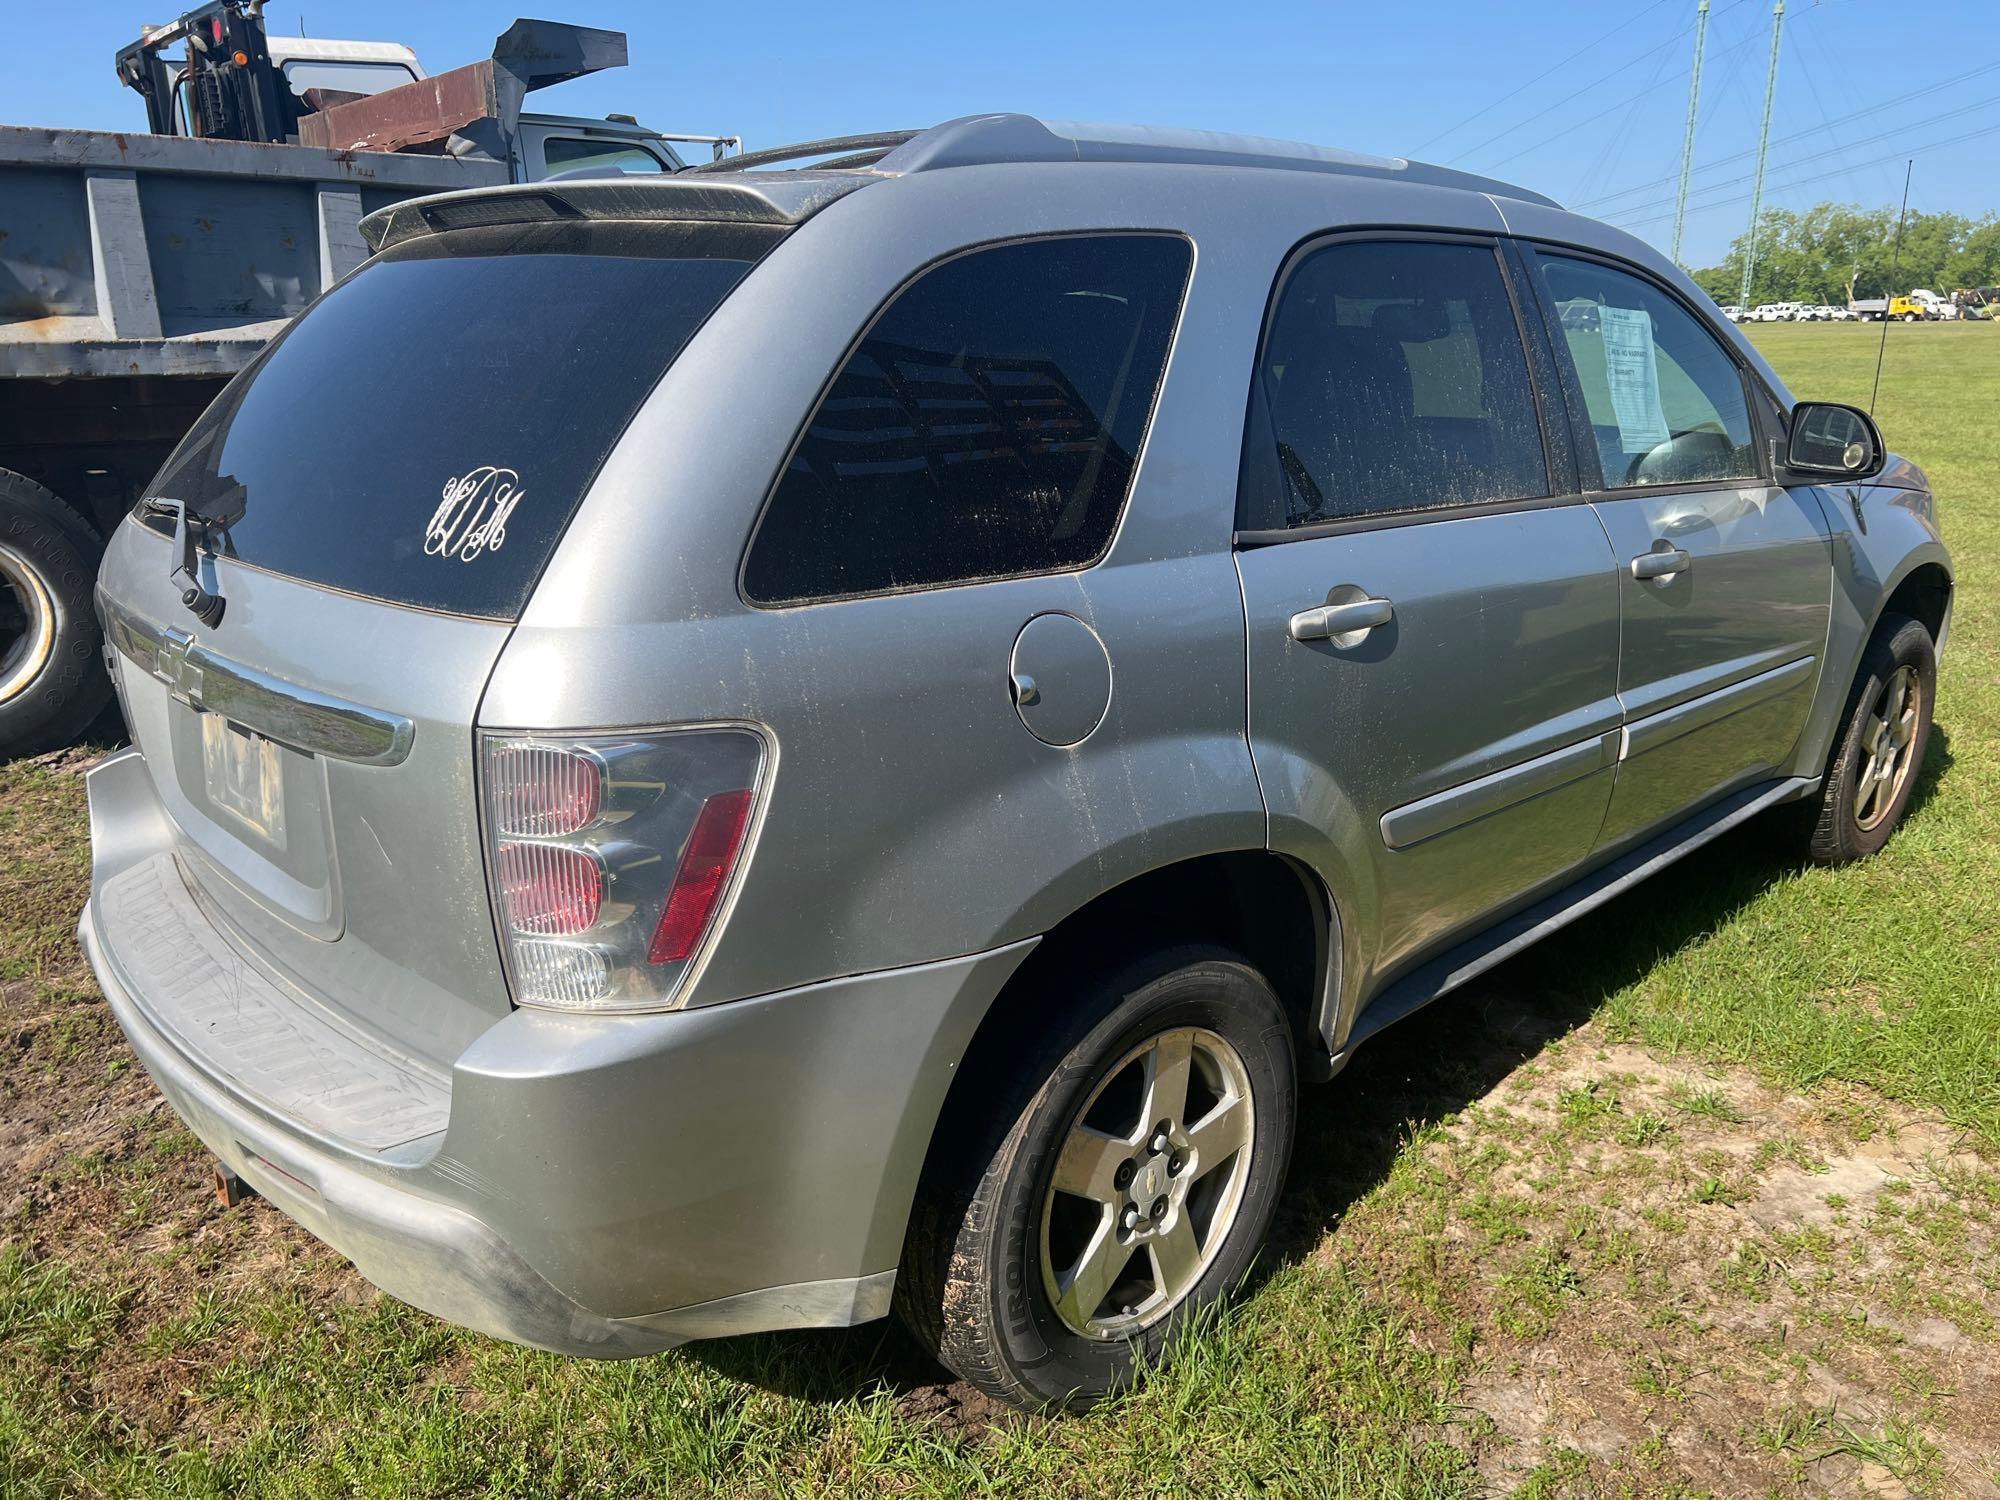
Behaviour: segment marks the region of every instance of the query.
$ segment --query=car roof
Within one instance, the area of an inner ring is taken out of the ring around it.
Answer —
[[[834,138],[751,152],[643,182],[567,176],[555,189],[546,183],[473,189],[397,204],[369,216],[362,230],[377,251],[402,239],[451,227],[455,216],[490,224],[502,207],[489,200],[513,195],[527,201],[559,190],[567,214],[589,218],[726,219],[797,225],[835,200],[874,182],[973,167],[1079,164],[1166,166],[1260,172],[1283,171],[1439,188],[1559,210],[1554,200],[1527,188],[1443,166],[1273,138],[1156,126],[1045,121],[1021,113],[965,116],[930,128]]]

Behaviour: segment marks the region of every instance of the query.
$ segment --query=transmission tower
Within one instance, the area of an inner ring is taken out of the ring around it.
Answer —
[[[1671,243],[1671,259],[1677,264],[1681,264],[1681,250],[1687,199],[1689,190],[1698,114],[1706,32],[1711,0],[1700,0],[1697,15],[1688,107]]]
[[[1780,45],[1786,0],[1775,0],[1771,46],[1751,202],[1749,227],[1746,242],[1739,305],[1749,306],[1756,255],[1759,218],[1780,52]]]

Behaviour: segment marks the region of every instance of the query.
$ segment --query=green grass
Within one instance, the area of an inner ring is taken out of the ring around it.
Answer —
[[[156,1110],[75,957],[71,931],[87,878],[79,779],[65,766],[0,765],[0,1029],[13,1051],[0,1083],[0,1149],[24,1153],[0,1220],[0,1494],[277,1495],[877,1494],[1360,1495],[1795,1493],[1885,1471],[1917,1493],[1954,1493],[1965,1474],[2000,1474],[1990,1396],[2000,1304],[2000,936],[2000,329],[1941,325],[1891,329],[1879,416],[1891,442],[1930,470],[1962,577],[1922,800],[1882,857],[1842,871],[1802,871],[1762,828],[1749,828],[1370,1046],[1331,1090],[1310,1093],[1273,1250],[1241,1304],[1187,1332],[1144,1388],[1074,1420],[995,1417],[923,1362],[892,1326],[732,1340],[620,1365],[563,1360],[466,1334],[380,1297],[263,1204],[224,1215],[199,1198],[203,1164],[191,1138]],[[1779,324],[1752,333],[1799,395],[1866,401],[1877,329]],[[1918,1338],[1941,1318],[1966,1340],[1951,1357]],[[1888,1183],[1872,1161],[1900,1151]]]

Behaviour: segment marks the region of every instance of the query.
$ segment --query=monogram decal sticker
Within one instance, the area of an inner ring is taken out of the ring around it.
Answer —
[[[517,470],[483,465],[445,482],[441,499],[426,528],[424,549],[427,554],[468,562],[499,549],[506,539],[506,523],[523,495]]]

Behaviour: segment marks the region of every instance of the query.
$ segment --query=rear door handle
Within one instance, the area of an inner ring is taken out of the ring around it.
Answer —
[[[1690,553],[1680,548],[1669,548],[1665,550],[1650,551],[1633,558],[1630,564],[1632,576],[1638,580],[1651,580],[1674,576],[1687,570],[1691,564]]]
[[[1306,610],[1291,615],[1288,632],[1296,641],[1329,640],[1342,649],[1357,644],[1367,632],[1393,620],[1393,607],[1390,600],[1381,598],[1365,598],[1356,601]]]

